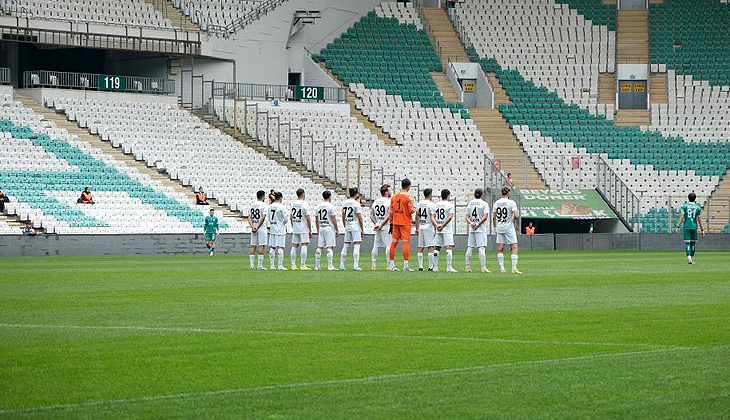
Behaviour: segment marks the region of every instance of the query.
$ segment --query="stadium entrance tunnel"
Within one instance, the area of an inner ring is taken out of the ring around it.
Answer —
[[[525,234],[530,222],[535,228],[535,233],[544,234],[586,233],[590,233],[592,227],[594,233],[625,233],[627,231],[620,221],[615,219],[556,219],[534,218],[522,218],[521,234]]]

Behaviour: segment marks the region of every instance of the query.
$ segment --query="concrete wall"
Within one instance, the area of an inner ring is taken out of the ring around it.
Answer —
[[[32,237],[13,235],[0,235],[0,257],[31,256],[81,255],[158,254],[184,254],[205,252],[204,239],[203,234],[161,234],[159,235],[47,235]],[[579,250],[616,250],[683,251],[683,244],[681,235],[663,234],[541,234],[532,236],[519,235],[520,251]],[[249,251],[249,234],[226,234],[218,236],[217,253],[243,254]],[[699,251],[730,251],[730,234],[711,234],[700,240],[698,247]],[[456,251],[466,250],[466,235],[455,235]],[[365,235],[363,245],[364,255],[368,254],[372,247],[373,235]],[[490,235],[488,242],[488,251],[495,251],[495,237]],[[343,240],[342,235],[337,241],[336,252],[341,248]],[[316,242],[316,235],[310,249],[314,249]],[[287,248],[291,245],[287,237]]]
[[[316,63],[307,55],[305,55],[302,60],[302,85],[332,87],[336,88],[339,87],[335,81]]]

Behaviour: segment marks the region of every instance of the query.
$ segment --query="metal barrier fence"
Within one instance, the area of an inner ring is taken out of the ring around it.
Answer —
[[[274,99],[290,101],[294,100],[324,102],[332,102],[345,103],[347,90],[343,88],[327,87],[316,87],[323,90],[323,98],[309,99],[297,94],[297,89],[302,87],[294,85],[280,85],[258,84],[219,82],[213,82],[214,97],[224,97],[232,99],[274,100]]]
[[[11,76],[11,70],[8,68],[0,68],[0,84],[5,85],[11,84],[12,83]]]
[[[639,213],[630,220],[635,232],[644,233],[674,233],[678,224],[682,205],[689,200],[687,195],[653,195],[639,194],[637,198],[640,209]],[[718,197],[714,199],[710,196],[698,196],[696,202],[702,206],[702,212],[700,219],[706,232],[718,233],[730,222],[730,197]]]
[[[289,0],[267,0],[259,2],[262,3],[253,10],[242,17],[235,20],[230,24],[224,26],[222,25],[207,24],[206,29],[209,33],[225,37],[227,37],[244,28],[251,23],[256,21],[270,12],[280,5]]]
[[[61,72],[55,71],[38,70],[23,72],[23,84],[25,88],[42,87],[62,88],[124,92],[163,94],[170,94],[175,93],[175,81],[168,79],[145,77],[109,75],[86,73]]]

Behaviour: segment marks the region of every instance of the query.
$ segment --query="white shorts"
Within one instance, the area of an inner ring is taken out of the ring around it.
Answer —
[[[496,243],[499,244],[517,244],[517,236],[515,230],[511,230],[510,232],[502,233],[497,232]]]
[[[292,244],[308,244],[310,241],[310,237],[308,233],[292,233],[292,238],[291,240]]]
[[[360,230],[356,230],[346,230],[345,233],[345,237],[344,242],[346,243],[361,242],[362,240],[362,234]]]
[[[334,227],[324,227],[319,230],[318,236],[318,247],[325,248],[334,247],[336,242]]]
[[[266,229],[263,229],[263,228],[258,230],[258,231],[254,233],[252,231],[250,238],[250,243],[252,247],[255,246],[266,246],[267,244],[267,237],[268,235]]]
[[[434,230],[419,230],[418,237],[418,248],[424,248],[433,247],[435,240]]]
[[[487,237],[486,232],[476,231],[478,232],[469,232],[468,237],[468,242],[467,246],[472,248],[487,247]]]
[[[388,232],[388,227],[384,226],[381,230],[375,232],[374,239],[374,248],[386,248],[390,246],[392,240],[391,236]]]
[[[286,234],[278,234],[270,233],[269,238],[269,247],[277,247],[284,248],[286,243]]]
[[[436,232],[435,237],[434,246],[444,247],[445,246],[453,246],[454,242],[453,233]]]

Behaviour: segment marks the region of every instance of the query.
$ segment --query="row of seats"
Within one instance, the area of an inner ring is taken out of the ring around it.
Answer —
[[[160,28],[173,28],[171,20],[164,17],[161,12],[154,9],[153,5],[142,0],[126,0],[122,2],[107,0],[94,1],[90,0],[70,0],[61,2],[54,0],[15,0],[0,3],[2,10],[9,14],[16,16],[90,23],[97,23]]]
[[[268,158],[199,119],[190,113],[164,103],[150,102],[51,98],[46,103],[94,133],[99,133],[103,139],[144,161],[147,165],[167,172],[171,178],[195,189],[202,187],[210,197],[227,206],[246,215],[259,190],[275,190],[284,192],[284,203],[287,204],[296,199],[295,190],[301,187],[307,191],[309,201],[313,206],[320,202],[324,187]],[[345,197],[335,194],[332,201],[339,205]]]
[[[198,25],[202,30],[208,30],[210,25],[221,26],[227,26],[240,19],[262,6],[264,2],[256,0],[174,0],[171,3],[177,8],[194,23]]]
[[[0,235],[21,235],[22,233],[21,229],[19,228],[15,228],[7,224],[4,220],[0,220]]]

